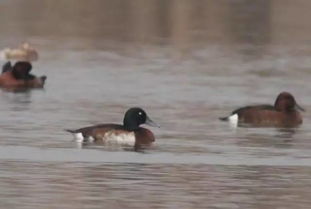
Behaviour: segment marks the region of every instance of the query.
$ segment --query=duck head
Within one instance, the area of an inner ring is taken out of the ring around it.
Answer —
[[[138,107],[133,107],[135,108],[130,108],[125,114],[124,118],[123,123],[124,128],[130,131],[133,131],[138,129],[141,124],[146,124],[152,126],[159,127],[156,123],[151,120],[143,109]]]
[[[305,111],[302,107],[297,104],[295,99],[293,95],[288,92],[283,92],[279,94],[275,102],[274,106],[276,110],[284,112],[290,112],[294,111],[298,109],[298,110]]]

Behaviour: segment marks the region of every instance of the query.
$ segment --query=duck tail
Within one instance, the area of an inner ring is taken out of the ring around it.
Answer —
[[[229,117],[219,117],[219,120],[224,121],[228,121],[229,119]]]
[[[75,133],[75,130],[68,129],[64,129],[64,131],[71,133]]]

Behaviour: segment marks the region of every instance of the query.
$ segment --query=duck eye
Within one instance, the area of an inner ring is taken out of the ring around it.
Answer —
[[[137,113],[141,116],[142,114],[142,112]]]

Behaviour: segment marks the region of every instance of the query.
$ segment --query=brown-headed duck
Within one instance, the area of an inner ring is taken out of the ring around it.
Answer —
[[[303,123],[302,116],[298,110],[304,111],[304,109],[297,104],[295,98],[289,92],[283,92],[278,95],[274,105],[262,105],[246,106],[233,111],[230,116],[226,117],[220,118],[221,120],[228,121],[232,124],[236,126],[241,126],[264,127],[294,127],[298,126]]]

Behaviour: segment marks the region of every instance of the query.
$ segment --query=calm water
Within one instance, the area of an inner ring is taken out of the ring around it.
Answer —
[[[6,0],[0,2],[0,48],[17,45],[26,40],[38,49],[40,56],[39,61],[34,63],[33,73],[39,75],[44,74],[48,77],[45,89],[19,93],[0,91],[0,208],[181,208],[283,208],[310,208],[311,200],[311,85],[311,51],[310,2],[285,0],[263,1],[230,0],[212,1],[163,0],[103,1]],[[76,128],[103,122],[121,122],[126,109],[132,106],[142,106],[152,119],[161,125],[160,129],[152,129],[157,138],[154,148],[143,153],[93,146],[81,148],[72,140],[72,136],[62,130],[66,128]],[[307,110],[304,114],[304,123],[300,128],[290,130],[233,128],[217,119],[239,106],[251,103],[273,103],[278,93],[285,90],[292,92],[299,104]]]

